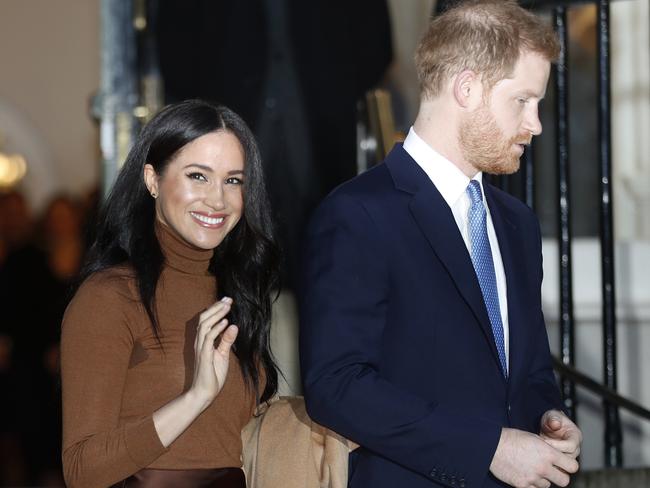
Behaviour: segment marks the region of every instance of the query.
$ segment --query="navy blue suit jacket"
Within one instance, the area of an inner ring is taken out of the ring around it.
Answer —
[[[562,406],[552,369],[546,331],[541,308],[541,242],[538,221],[530,209],[516,199],[485,183],[485,192],[500,247],[506,275],[510,337],[510,369],[508,381],[502,375],[488,317],[471,259],[450,209],[429,178],[399,144],[383,163],[339,187],[326,199],[314,215],[308,236],[302,299],[300,336],[303,383],[308,412],[313,419],[361,445],[350,457],[350,487],[360,488],[448,486],[466,488],[504,486],[488,472],[503,427],[512,427],[538,433],[540,417],[548,409]]]

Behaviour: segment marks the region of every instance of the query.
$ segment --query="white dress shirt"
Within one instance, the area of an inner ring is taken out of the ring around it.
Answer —
[[[471,255],[471,244],[469,239],[468,218],[470,199],[466,192],[470,179],[454,164],[438,153],[416,134],[412,126],[403,144],[404,149],[426,173],[451,209],[456,223],[468,250]],[[487,231],[493,258],[504,335],[506,362],[509,370],[509,334],[506,281],[503,263],[497,238],[482,183],[482,173],[478,172],[473,178],[481,185],[482,197],[487,215]]]

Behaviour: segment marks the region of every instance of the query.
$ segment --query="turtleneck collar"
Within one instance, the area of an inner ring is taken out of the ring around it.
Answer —
[[[209,264],[214,252],[214,249],[204,250],[187,243],[171,229],[166,225],[156,220],[155,229],[167,266],[181,272],[189,274],[202,275],[208,274],[208,270]]]

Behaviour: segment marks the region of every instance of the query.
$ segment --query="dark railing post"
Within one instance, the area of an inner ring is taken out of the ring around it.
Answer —
[[[613,390],[617,390],[616,365],[616,303],[615,296],[613,214],[612,207],[611,154],[610,74],[609,17],[610,9],[608,0],[598,0],[598,78],[599,98],[598,113],[599,135],[600,183],[601,203],[600,230],[602,271],[603,329],[604,364],[604,381],[606,386]],[[605,463],[607,467],[622,467],[622,435],[618,407],[605,400]]]
[[[133,10],[132,0],[101,0],[101,57],[100,90],[93,102],[93,111],[100,124],[100,148],[103,162],[102,189],[103,198],[107,196],[117,176],[120,166],[125,159],[136,134],[133,112],[137,98],[137,91],[135,37],[132,18]]]
[[[524,201],[531,209],[535,210],[535,189],[534,184],[535,180],[534,175],[534,138],[533,143],[525,148],[523,158],[522,171],[521,173]]]
[[[572,290],[570,210],[569,163],[568,89],[568,57],[567,16],[565,7],[556,7],[553,14],[554,25],[561,45],[561,50],[555,73],[556,95],[557,143],[558,216],[560,299],[560,352],[562,363],[573,367],[575,354],[573,305]],[[576,401],[575,384],[569,378],[561,376],[561,389],[564,405],[572,419],[576,421]]]

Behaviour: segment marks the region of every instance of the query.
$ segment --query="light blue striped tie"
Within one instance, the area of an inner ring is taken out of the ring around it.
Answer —
[[[492,328],[498,354],[504,376],[508,377],[505,349],[503,325],[500,310],[500,306],[493,259],[490,244],[487,233],[486,218],[486,210],[483,203],[481,188],[479,182],[472,179],[466,190],[471,202],[468,214],[469,237],[471,244],[471,258],[480,286]]]

